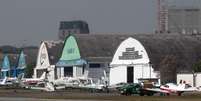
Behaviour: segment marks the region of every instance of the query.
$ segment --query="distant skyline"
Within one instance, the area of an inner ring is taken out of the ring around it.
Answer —
[[[156,30],[157,24],[156,19],[157,21],[157,0],[0,0],[0,45],[14,45],[12,46],[33,45],[38,46],[41,40],[58,40],[58,32],[59,22],[61,21],[82,20],[86,21],[89,25],[90,31],[92,33],[151,33]],[[191,1],[189,0],[181,0],[184,1]]]

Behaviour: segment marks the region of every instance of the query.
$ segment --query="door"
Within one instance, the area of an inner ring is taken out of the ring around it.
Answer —
[[[69,66],[71,67],[64,67],[64,77],[73,77],[73,67]]]
[[[130,66],[128,67],[127,68],[127,83],[133,83],[134,73],[133,68],[134,67]]]
[[[36,70],[37,72],[37,78],[40,78],[41,77],[43,73],[47,71],[47,69],[40,69]]]

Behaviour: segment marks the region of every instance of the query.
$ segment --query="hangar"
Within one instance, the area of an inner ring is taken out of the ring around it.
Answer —
[[[58,56],[57,56],[59,52],[57,52],[54,52],[54,49],[57,49],[57,51],[59,50],[58,49],[59,44],[57,44],[57,47],[56,47],[55,44],[60,42],[43,41],[42,41],[39,48],[37,57],[36,66],[34,69],[33,78],[40,78],[43,73],[47,71],[51,71],[49,73],[50,75],[48,77],[49,80],[51,81],[55,80],[55,65],[54,65],[56,62]],[[53,46],[52,44],[54,44]]]
[[[143,77],[148,78],[148,77],[144,75],[151,73],[151,77],[154,71],[160,71],[160,77],[162,83],[169,82],[176,82],[176,73],[182,71],[192,71],[192,65],[198,61],[201,57],[201,43],[200,38],[196,36],[175,34],[91,34],[83,35],[77,34],[75,35],[71,34],[66,37],[66,41],[64,43],[62,42],[54,43],[56,42],[49,43],[47,44],[49,57],[52,65],[56,65],[57,70],[55,74],[59,77],[66,75],[68,75],[68,69],[64,70],[64,68],[72,67],[69,71],[71,76],[75,75],[80,76],[85,74],[89,77],[97,79],[97,80],[104,76],[109,77],[111,72],[115,67],[117,62],[114,57],[124,59],[128,58],[122,55],[114,55],[117,53],[118,47],[121,47],[121,44],[128,43],[138,43],[134,45],[132,44],[130,45],[134,47],[127,48],[127,51],[132,51],[135,56],[133,56],[139,58],[142,56],[142,52],[146,53],[145,57],[150,58],[148,59],[132,59],[138,64],[140,60],[143,65],[138,67],[146,67],[150,68],[151,72],[144,72]],[[67,57],[68,53],[64,52],[68,52],[72,53],[73,50],[80,53],[75,54],[71,57]],[[143,46],[140,51],[137,49],[135,45]],[[129,55],[124,49],[121,53]],[[77,67],[79,72],[75,72],[77,69],[72,68]],[[121,64],[125,64],[122,62],[126,60],[121,60]],[[141,78],[143,73],[140,73],[141,76],[138,77]],[[134,75],[138,75],[138,74],[134,72]],[[134,78],[133,82],[137,81]],[[71,43],[65,43],[69,41]],[[133,57],[128,57],[129,59]],[[63,72],[66,71],[66,74]],[[138,53],[134,51],[138,51]],[[126,49],[126,47],[123,48]]]
[[[26,67],[27,65],[26,64],[25,55],[23,51],[24,50],[21,50],[18,61],[17,66],[17,68],[14,68],[13,72],[13,76],[16,77],[20,74],[25,72]]]
[[[110,85],[111,85],[123,82],[130,83],[139,83],[139,79],[144,79],[151,80],[155,79],[158,84],[160,78],[160,74],[155,71],[154,71],[150,63],[150,61],[147,53],[143,45],[137,40],[133,38],[129,37],[121,43],[114,54],[112,62],[110,64],[110,75],[109,77],[110,81]]]
[[[85,68],[86,63],[87,64],[85,60],[82,59],[80,55],[80,51],[78,47],[77,42],[75,38],[75,37],[70,35],[70,36],[67,37],[64,43],[62,53],[59,60],[56,64],[57,70],[56,68],[57,74],[57,78],[66,77],[80,77],[84,75],[85,71],[84,72]]]
[[[10,75],[9,71],[10,69],[10,62],[8,56],[9,55],[5,55],[3,59],[1,71],[1,78],[9,77]]]

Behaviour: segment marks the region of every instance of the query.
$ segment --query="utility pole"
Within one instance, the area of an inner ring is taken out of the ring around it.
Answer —
[[[196,87],[196,79],[197,75],[194,71],[194,69],[192,73],[193,75],[193,87]]]

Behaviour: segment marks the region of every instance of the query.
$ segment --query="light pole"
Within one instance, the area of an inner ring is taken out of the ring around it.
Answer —
[[[196,79],[197,75],[194,70],[192,71],[193,77],[193,87],[197,86],[196,85]]]
[[[153,63],[149,62],[149,70],[150,74],[149,72],[150,75],[149,75],[151,79],[151,72],[152,64]]]

